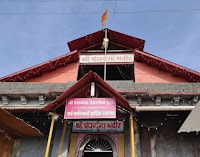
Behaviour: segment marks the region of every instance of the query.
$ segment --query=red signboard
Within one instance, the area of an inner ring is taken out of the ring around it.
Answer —
[[[112,98],[69,98],[68,100],[67,98],[66,104],[64,118],[67,119],[95,119],[112,118],[116,118],[116,99]]]

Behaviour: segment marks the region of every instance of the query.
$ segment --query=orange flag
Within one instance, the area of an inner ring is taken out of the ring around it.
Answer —
[[[101,29],[102,29],[104,25],[107,18],[108,10],[107,8],[105,12],[103,15],[101,20],[102,22]]]

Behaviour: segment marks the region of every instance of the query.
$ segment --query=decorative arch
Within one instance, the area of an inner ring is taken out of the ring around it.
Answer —
[[[83,157],[84,153],[84,150],[87,144],[92,141],[96,139],[97,139],[108,142],[110,144],[113,155],[113,157],[118,157],[117,149],[115,144],[113,140],[108,136],[104,134],[95,134],[93,135],[89,135],[85,136],[85,137],[82,142],[79,148],[78,153],[78,157]]]

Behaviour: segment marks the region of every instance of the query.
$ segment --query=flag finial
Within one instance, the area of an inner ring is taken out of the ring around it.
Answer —
[[[101,22],[102,20],[101,31],[103,27],[107,18],[108,10],[107,8],[105,12],[102,16]]]

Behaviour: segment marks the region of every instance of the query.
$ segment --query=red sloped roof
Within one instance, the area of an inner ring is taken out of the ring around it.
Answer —
[[[116,98],[117,104],[118,105],[123,108],[130,110],[131,110],[131,108],[127,100],[117,92],[109,85],[99,76],[95,73],[91,71],[88,73],[83,77],[74,85],[71,87],[54,101],[42,109],[44,111],[54,111],[58,108],[62,106],[65,106],[66,100],[68,98],[74,98],[78,97],[81,98],[86,97],[88,89],[89,91],[91,82],[95,82],[97,90],[98,88],[100,92],[99,96],[100,95],[104,97],[111,97]]]
[[[108,29],[107,28],[108,32],[107,35],[109,39],[109,42],[111,42],[125,46],[130,48],[131,49],[138,49],[142,51],[143,51],[144,46],[145,42],[145,40],[144,40],[127,35],[121,33]],[[79,50],[81,50],[90,46],[100,43],[102,43],[103,39],[105,35],[104,31],[106,29],[102,30],[85,36],[72,41],[68,42],[68,44],[70,51]]]
[[[43,136],[43,134],[36,128],[28,124],[22,120],[18,118],[6,111],[0,108],[0,124],[2,128],[9,131],[18,136],[23,137],[30,137]]]
[[[77,50],[73,51],[64,55],[57,57],[48,61],[31,67],[14,73],[1,78],[0,79],[1,82],[23,82],[27,79],[28,79],[39,76],[44,73],[49,71],[54,70],[60,67],[62,67],[70,63],[77,62],[79,59],[79,55]]]
[[[135,57],[134,55],[135,61],[139,61],[144,62],[161,70],[167,71],[173,75],[177,75],[178,76],[186,79],[190,82],[200,82],[200,73],[189,69],[171,62],[158,57],[143,51],[135,50]]]
[[[99,31],[85,36],[75,40],[68,42],[69,47],[71,52],[43,63],[20,71],[1,78],[0,79],[1,82],[23,82],[27,79],[28,79],[39,76],[44,73],[66,65],[67,64],[71,63],[76,62],[79,60],[79,50],[81,50],[92,45],[99,44],[97,43],[102,43],[104,36],[104,30]],[[129,36],[109,29],[107,29],[108,31],[108,37],[110,41],[111,42],[128,47],[135,50],[135,61],[141,61],[160,69],[171,73],[171,74],[179,76],[186,79],[190,82],[200,82],[200,73],[181,66],[168,61],[150,54],[143,51],[144,46],[145,42],[144,40]]]

